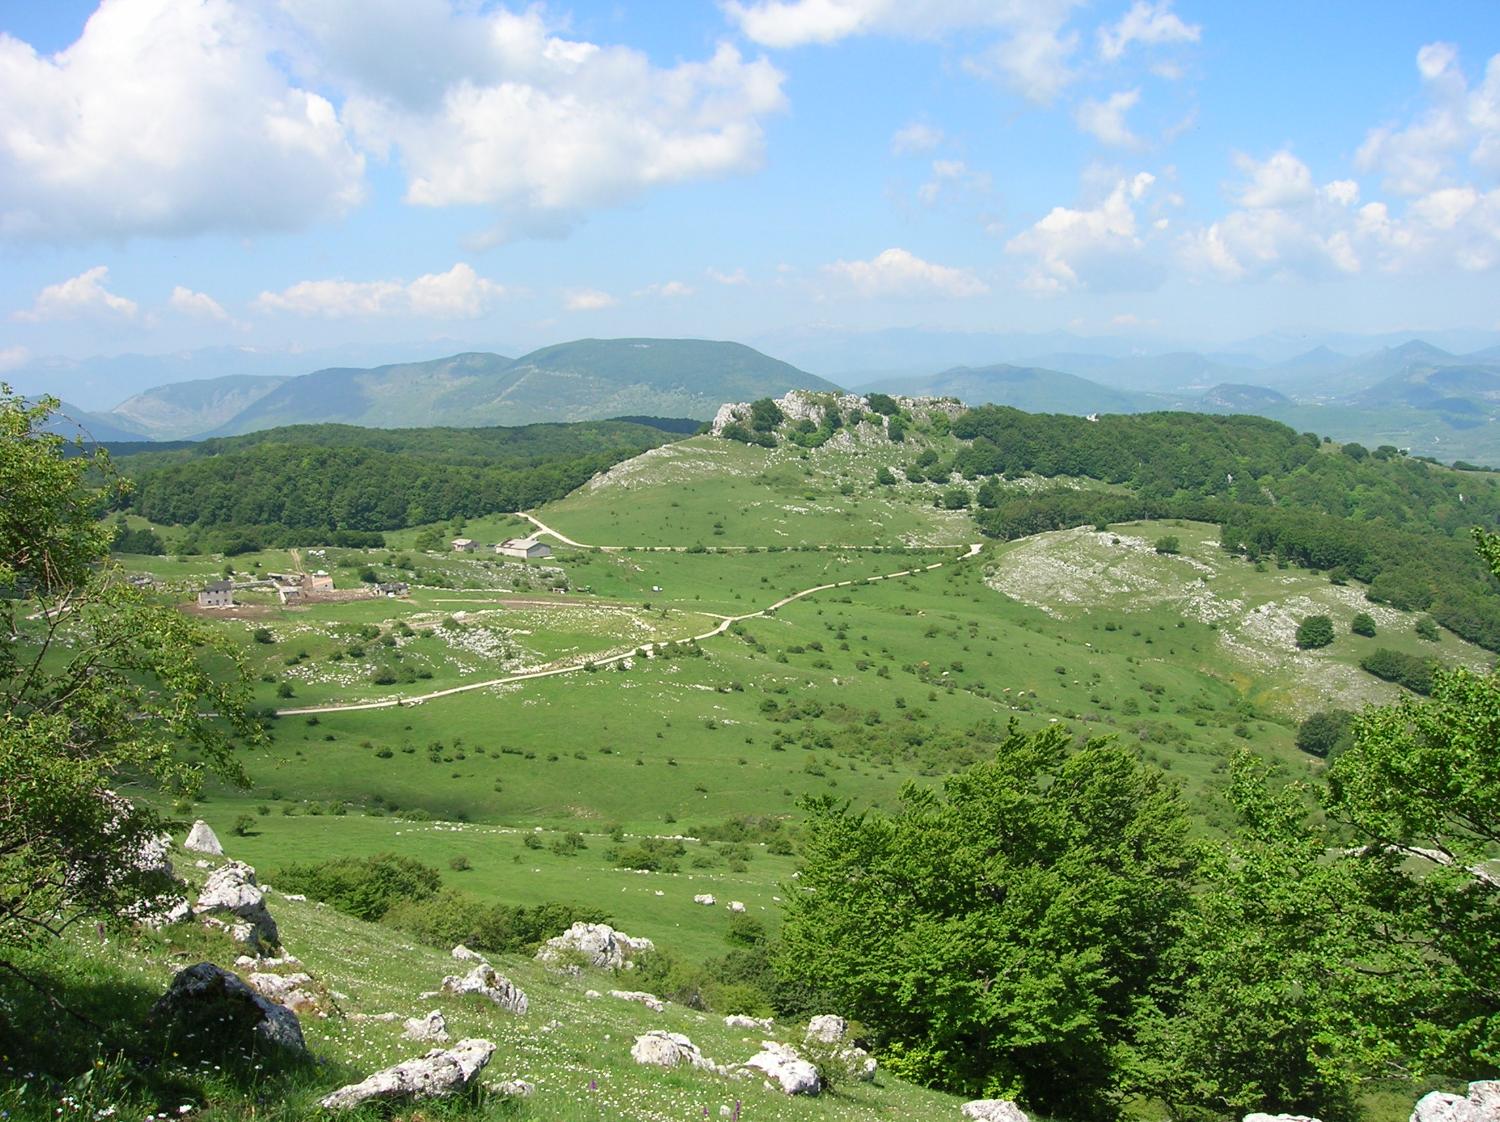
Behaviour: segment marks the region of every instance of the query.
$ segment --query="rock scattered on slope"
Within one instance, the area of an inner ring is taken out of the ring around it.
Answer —
[[[403,1035],[408,1039],[423,1042],[446,1043],[450,1038],[442,1011],[432,1010],[425,1017],[405,1019]]]
[[[194,822],[184,842],[184,848],[190,851],[216,856],[222,856],[224,852],[222,846],[212,828],[204,820],[200,819]]]
[[[1500,1122],[1500,1080],[1485,1080],[1469,1083],[1467,1089],[1467,1097],[1480,1113],[1483,1122]]]
[[[724,1023],[726,1027],[735,1028],[757,1029],[764,1031],[770,1031],[773,1027],[773,1018],[756,1018],[745,1015],[732,1014],[724,1017]]]
[[[642,991],[611,990],[609,996],[622,1000],[640,1003],[655,1012],[661,1012],[665,1009],[663,1001],[655,995]]]
[[[1029,1122],[1027,1115],[1012,1100],[990,1099],[970,1101],[962,1105],[961,1112],[965,1118],[972,1119],[976,1122]]]
[[[821,1090],[821,1080],[814,1065],[803,1058],[790,1046],[772,1041],[762,1041],[762,1050],[745,1063],[744,1067],[761,1073],[765,1078],[767,1085],[790,1095],[817,1095]]]
[[[502,1008],[517,1014],[525,1014],[529,1007],[528,998],[515,984],[488,965],[481,963],[463,977],[448,976],[443,979],[442,991],[455,995],[478,994],[489,999]]]
[[[266,906],[263,891],[257,886],[255,870],[245,863],[231,860],[210,874],[192,910],[208,923],[228,931],[236,941],[254,946],[280,944],[277,926]]]
[[[1486,1080],[1469,1083],[1466,1096],[1435,1092],[1429,1093],[1417,1101],[1409,1122],[1500,1122],[1500,1081]]]
[[[706,906],[713,906],[717,903],[715,896],[711,894],[696,894],[693,898],[693,903]]]
[[[696,1045],[686,1035],[659,1030],[653,1030],[636,1037],[631,1050],[632,1057],[638,1064],[668,1067],[684,1065],[711,1070],[718,1070],[718,1066],[703,1056]]]
[[[466,1088],[489,1062],[496,1046],[488,1040],[469,1038],[461,1041],[450,1049],[433,1049],[420,1058],[401,1063],[374,1073],[361,1082],[344,1086],[319,1100],[321,1108],[334,1110],[350,1109],[373,1100],[388,1102],[436,1098],[451,1095]]]
[[[573,955],[581,956],[588,965],[600,969],[630,969],[634,967],[633,958],[644,951],[654,950],[654,943],[648,938],[633,938],[607,925],[576,922],[562,935],[546,941],[536,954],[536,960],[549,964],[563,962]]]
[[[282,974],[254,972],[246,979],[251,987],[263,996],[299,1014],[320,1013],[320,1008],[316,995],[306,988],[312,984],[312,978],[305,973]]]
[[[306,1049],[298,1018],[292,1011],[257,993],[235,974],[204,961],[177,972],[165,994],[154,1003],[147,1018],[151,1024],[162,1027],[173,1025],[183,1029],[183,1039],[193,1039],[198,1047],[206,1045],[227,1050],[269,1046],[303,1053]]]
[[[536,1089],[534,1084],[524,1080],[508,1080],[500,1083],[495,1088],[498,1093],[510,1097],[525,1098],[533,1095]]]
[[[730,900],[727,905],[728,910],[733,913],[743,913],[747,910],[743,902],[735,900]]]
[[[480,962],[486,961],[483,956],[462,944],[458,944],[452,948],[451,953],[452,958],[459,961]]]
[[[830,1014],[814,1016],[809,1022],[804,1037],[806,1043],[829,1054],[834,1061],[856,1079],[867,1082],[873,1080],[878,1070],[877,1061],[864,1049],[848,1044],[848,1023],[843,1017]]]
[[[1282,1114],[1270,1114],[1257,1112],[1245,1116],[1242,1122],[1320,1122],[1320,1120],[1309,1116]]]

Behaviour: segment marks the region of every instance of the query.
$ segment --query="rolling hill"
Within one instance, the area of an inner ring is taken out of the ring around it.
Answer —
[[[287,381],[285,377],[262,377],[250,375],[228,375],[221,377],[159,386],[133,396],[108,412],[111,418],[153,439],[171,440],[191,437],[223,425]]]
[[[916,396],[938,396],[955,397],[969,404],[993,404],[1006,405],[1029,412],[1060,413],[1083,415],[1094,413],[1134,413],[1162,407],[1162,400],[1147,394],[1114,389],[1074,375],[1050,369],[999,364],[985,367],[957,367],[926,378],[887,379],[861,388],[862,392],[878,392]]]
[[[86,441],[100,442],[132,442],[141,440],[144,434],[138,429],[127,427],[126,423],[107,414],[93,414],[64,401],[57,412],[51,415],[44,426],[46,431],[58,434],[70,439],[81,437]]]
[[[332,368],[289,380],[204,435],[227,435],[292,424],[335,422],[381,427],[507,425],[600,419],[623,415],[711,418],[721,402],[777,395],[793,388],[834,389],[832,384],[740,344],[700,340],[620,339],[576,341],[547,347],[516,359],[485,353],[466,353],[435,360],[362,369]]]

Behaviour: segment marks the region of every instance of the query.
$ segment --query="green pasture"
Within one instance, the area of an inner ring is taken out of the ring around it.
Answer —
[[[877,485],[874,476],[880,465],[897,469],[925,446],[916,437],[898,446],[878,437],[846,447],[836,441],[809,451],[787,444],[772,450],[706,436],[669,444],[617,466],[566,497],[537,511],[539,519],[570,537],[585,544],[650,546],[947,545],[972,541],[973,529],[966,512],[937,509],[931,503],[940,490],[933,484]]]

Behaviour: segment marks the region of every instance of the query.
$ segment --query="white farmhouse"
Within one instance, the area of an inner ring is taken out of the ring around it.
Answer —
[[[526,538],[508,539],[495,545],[494,552],[499,555],[528,560],[532,560],[550,557],[552,553],[551,547],[531,537]]]

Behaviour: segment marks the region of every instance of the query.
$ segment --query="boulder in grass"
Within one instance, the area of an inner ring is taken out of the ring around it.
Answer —
[[[713,906],[717,903],[715,896],[711,894],[697,894],[692,898],[695,904],[706,906]]]
[[[633,957],[645,951],[654,950],[654,943],[649,939],[632,937],[607,925],[576,922],[563,934],[546,941],[534,957],[545,964],[564,961],[571,955],[578,955],[590,966],[600,969],[630,969],[634,967]]]
[[[408,1039],[421,1042],[446,1043],[450,1038],[442,1011],[432,1010],[425,1017],[405,1019],[403,1035]]]
[[[535,1085],[526,1080],[505,1080],[497,1085],[495,1089],[500,1094],[508,1097],[521,1098],[531,1097],[536,1091]]]
[[[744,1067],[756,1071],[765,1077],[767,1085],[789,1095],[817,1095],[823,1087],[815,1065],[802,1058],[791,1046],[771,1041],[762,1041],[762,1051],[745,1063]]]
[[[1270,1114],[1257,1112],[1245,1116],[1242,1122],[1320,1122],[1320,1120],[1309,1116],[1285,1114]]]
[[[299,1014],[320,1013],[318,997],[309,988],[313,981],[307,973],[279,974],[253,971],[248,977],[248,984],[263,996]]]
[[[770,1031],[774,1025],[773,1018],[757,1018],[739,1014],[731,1014],[724,1017],[724,1023],[726,1027],[734,1028],[753,1029],[764,1031]]]
[[[230,860],[209,876],[192,911],[207,922],[227,930],[235,940],[255,947],[279,944],[279,931],[265,904],[264,891],[257,885],[255,870],[244,862]]]
[[[1419,1099],[1410,1117],[1410,1122],[1488,1122],[1487,1116],[1481,1113],[1480,1107],[1468,1097],[1440,1092],[1432,1092]]]
[[[324,1097],[318,1105],[329,1110],[352,1109],[370,1101],[387,1102],[413,1101],[451,1096],[467,1088],[489,1062],[496,1046],[488,1040],[471,1038],[460,1041],[450,1049],[433,1049],[421,1057],[378,1071],[359,1083],[344,1086]]]
[[[452,958],[459,961],[476,962],[484,962],[485,960],[483,956],[462,944],[458,944],[453,947],[450,953]]]
[[[644,1005],[649,1009],[658,1013],[664,1011],[664,1002],[655,995],[642,991],[611,990],[610,996],[620,1000],[631,1001]]]
[[[971,1100],[960,1107],[963,1116],[976,1122],[1028,1122],[1028,1117],[1014,1101],[998,1099]]]
[[[1500,1081],[1487,1080],[1468,1083],[1467,1098],[1477,1111],[1482,1122],[1500,1122]]]
[[[660,1030],[653,1030],[636,1037],[631,1050],[632,1057],[638,1064],[665,1067],[675,1067],[683,1065],[717,1071],[715,1064],[703,1056],[696,1045],[686,1035]]]
[[[818,1058],[849,1077],[865,1082],[873,1081],[878,1069],[877,1061],[864,1049],[847,1043],[849,1033],[848,1022],[839,1015],[825,1014],[810,1018],[803,1041],[818,1054]]]
[[[256,992],[236,975],[205,961],[181,970],[174,978],[165,994],[152,1005],[147,1022],[154,1027],[174,1030],[174,1037],[184,1042],[191,1040],[196,1050],[223,1053],[246,1047],[279,1049],[299,1053],[307,1050],[296,1013]]]
[[[184,842],[184,848],[190,851],[221,857],[224,853],[222,846],[212,828],[204,820],[200,819],[194,822]]]
[[[517,1014],[525,1014],[529,1007],[528,998],[515,984],[488,965],[481,963],[463,977],[455,976],[444,977],[442,991],[454,995],[477,994],[486,998],[502,1008]]]

